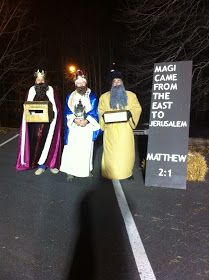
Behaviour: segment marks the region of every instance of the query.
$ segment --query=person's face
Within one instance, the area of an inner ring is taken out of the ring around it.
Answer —
[[[86,85],[86,82],[84,81],[77,81],[76,87],[78,88],[83,87],[87,86]]]
[[[45,83],[45,79],[42,77],[37,77],[35,81],[36,85],[37,84]]]
[[[120,78],[115,78],[114,80],[113,78],[112,85],[113,86],[117,86],[122,85],[123,82],[122,81]]]

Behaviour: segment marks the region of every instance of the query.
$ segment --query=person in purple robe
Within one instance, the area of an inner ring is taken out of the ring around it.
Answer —
[[[44,73],[43,69],[40,73],[39,69],[35,74],[35,84],[29,90],[27,97],[27,101],[48,101],[51,103],[53,112],[53,118],[51,122],[47,123],[27,123],[25,118],[25,114],[23,111],[22,123],[20,129],[19,139],[18,146],[18,151],[16,165],[16,170],[20,171],[25,170],[36,168],[35,175],[40,175],[45,172],[48,167],[53,174],[57,174],[59,170],[61,154],[61,139],[62,117],[61,106],[57,96],[53,88],[46,83],[45,71]]]

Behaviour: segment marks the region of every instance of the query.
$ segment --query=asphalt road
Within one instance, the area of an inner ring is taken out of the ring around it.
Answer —
[[[0,270],[0,280],[78,280],[82,279],[101,280],[136,280],[140,278],[124,222],[111,181],[103,179],[100,175],[100,165],[102,149],[101,141],[96,144],[94,163],[95,169],[93,178],[77,178],[71,183],[67,182],[65,174],[52,175],[48,170],[41,176],[33,175],[34,171],[18,172],[15,169],[17,138],[0,147]],[[141,237],[147,255],[156,278],[160,280],[205,280],[209,278],[209,176],[206,183],[195,184],[188,184],[187,190],[180,190],[145,187],[141,171],[137,160],[134,173],[135,181],[122,180],[121,184],[127,200],[138,231]],[[16,133],[12,132],[6,135],[0,135],[0,144]]]

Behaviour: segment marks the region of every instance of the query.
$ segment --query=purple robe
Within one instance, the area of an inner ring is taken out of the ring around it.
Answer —
[[[54,95],[54,99],[57,111],[57,118],[51,143],[46,160],[44,164],[46,167],[51,168],[58,168],[59,170],[61,155],[61,137],[62,121],[62,117],[61,106],[58,98],[54,91],[53,90]],[[22,126],[21,124],[20,131],[18,145],[18,149],[16,165],[16,170],[20,171],[25,170],[31,169],[33,168],[30,163],[30,149],[29,132],[28,125],[26,122],[25,132],[25,136],[24,155],[24,164],[21,163],[21,152],[22,130]]]

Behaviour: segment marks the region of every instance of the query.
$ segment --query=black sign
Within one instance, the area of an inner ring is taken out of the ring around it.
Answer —
[[[179,61],[181,62],[163,63],[155,63],[154,69],[151,107],[149,129],[148,145],[146,163],[146,167],[145,186],[153,186],[173,188],[186,189],[187,158],[188,150],[188,139],[189,129],[190,107],[191,89],[192,69],[192,61]]]

